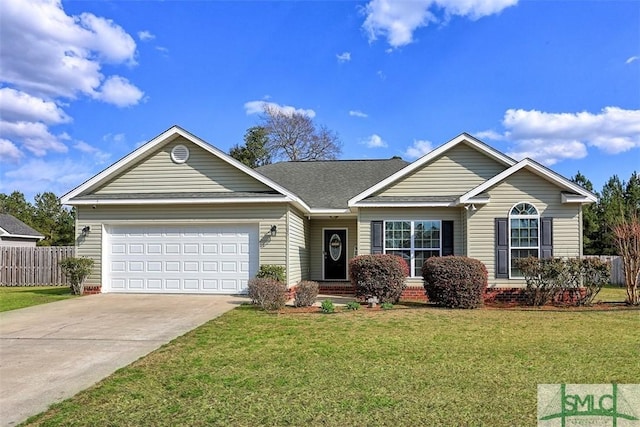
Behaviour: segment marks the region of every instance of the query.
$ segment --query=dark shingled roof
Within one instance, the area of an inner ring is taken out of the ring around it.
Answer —
[[[346,209],[348,200],[357,195],[408,165],[409,163],[401,159],[394,158],[385,160],[347,160],[327,161],[283,162],[264,166],[256,169],[260,173],[298,196],[312,208]]]
[[[9,214],[0,214],[0,228],[13,235],[30,236],[37,238],[43,238],[44,236],[40,233],[29,226],[23,222]]]

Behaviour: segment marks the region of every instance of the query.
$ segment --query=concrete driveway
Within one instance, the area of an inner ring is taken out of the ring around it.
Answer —
[[[47,409],[51,404],[68,398],[175,338],[249,300],[238,296],[182,295],[100,294],[0,313],[0,425],[11,426]]]

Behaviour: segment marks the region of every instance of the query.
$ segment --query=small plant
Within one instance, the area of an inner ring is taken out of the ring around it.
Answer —
[[[286,271],[284,266],[271,264],[262,264],[256,276],[258,278],[269,278],[284,283],[286,282]]]
[[[384,310],[389,310],[393,309],[394,305],[392,303],[388,302],[385,302],[381,304],[381,308]]]
[[[346,308],[349,310],[359,310],[361,306],[361,304],[360,303],[356,301],[353,301],[346,304]]]
[[[300,281],[297,286],[294,303],[295,307],[307,307],[313,305],[316,299],[319,292],[319,284],[314,281]]]
[[[82,295],[84,291],[84,281],[91,273],[94,262],[92,259],[84,258],[68,257],[61,261],[60,266],[62,271],[69,280],[71,292],[76,295]]]
[[[322,302],[321,307],[323,313],[334,313],[335,311],[335,307],[332,301],[328,299]]]
[[[287,299],[286,285],[283,283],[271,278],[252,278],[248,284],[248,295],[254,305],[258,305],[263,309],[268,311],[281,309],[285,306]]]

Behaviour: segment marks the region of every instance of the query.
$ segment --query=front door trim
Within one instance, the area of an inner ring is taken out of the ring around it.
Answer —
[[[348,228],[344,227],[322,227],[322,234],[322,276],[323,280],[334,280],[338,281],[347,280],[349,276],[348,275],[349,248],[348,243]],[[326,238],[325,238],[327,231],[344,231],[345,236],[344,241],[342,245],[342,252],[344,253],[345,257],[344,278],[340,279],[326,279],[325,267],[326,257],[330,257],[329,252],[329,248],[325,247]]]

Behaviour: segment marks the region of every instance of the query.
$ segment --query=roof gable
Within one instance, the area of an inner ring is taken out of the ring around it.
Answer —
[[[527,170],[540,177],[552,183],[558,187],[569,192],[568,196],[564,192],[562,197],[564,203],[592,203],[597,202],[597,196],[582,187],[529,158],[525,158],[511,167],[461,196],[459,199],[460,204],[467,203],[477,196],[481,194],[521,170]]]
[[[279,185],[192,134],[177,126],[174,126],[143,145],[60,198],[63,204],[74,204],[89,203],[89,199],[81,200],[77,196],[84,196],[97,190],[107,194],[117,191],[117,187],[109,188],[108,183],[124,179],[128,171],[132,171],[137,164],[145,164],[145,160],[148,160],[149,171],[153,174],[153,169],[152,165],[154,161],[163,160],[166,156],[170,156],[170,145],[172,141],[180,141],[184,144],[192,144],[201,155],[212,155],[214,159],[210,161],[215,165],[211,166],[200,165],[199,168],[192,168],[191,173],[198,174],[211,179],[210,173],[217,168],[233,175],[235,180],[241,175],[243,183],[237,184],[231,184],[229,179],[221,186],[219,182],[213,183],[207,191],[225,193],[235,190],[234,185],[253,187],[253,190],[269,191],[279,193],[286,197],[286,200],[300,203],[303,209],[309,208],[298,199],[295,195]],[[166,187],[154,191],[151,187],[155,186],[152,175],[148,176],[149,181],[143,190],[161,193],[166,192]],[[249,188],[239,189],[245,190]]]
[[[437,148],[390,176],[350,199],[348,203],[351,206],[355,206],[361,201],[366,198],[382,191],[417,173],[421,168],[426,168],[434,161],[461,144],[465,145],[505,167],[509,167],[517,163],[513,159],[505,155],[470,135],[464,133]]]
[[[454,146],[427,164],[402,177],[379,192],[375,193],[374,196],[390,197],[413,197],[418,195],[443,196],[447,195],[459,196],[508,168],[504,164],[479,152],[465,143],[459,143]]]
[[[136,162],[94,190],[94,194],[142,193],[189,192],[273,192],[273,189],[230,164],[213,155],[199,146],[180,136],[176,137],[157,147],[155,151]],[[172,160],[172,151],[179,146],[183,146],[188,149],[189,157],[184,163],[177,163]]]

